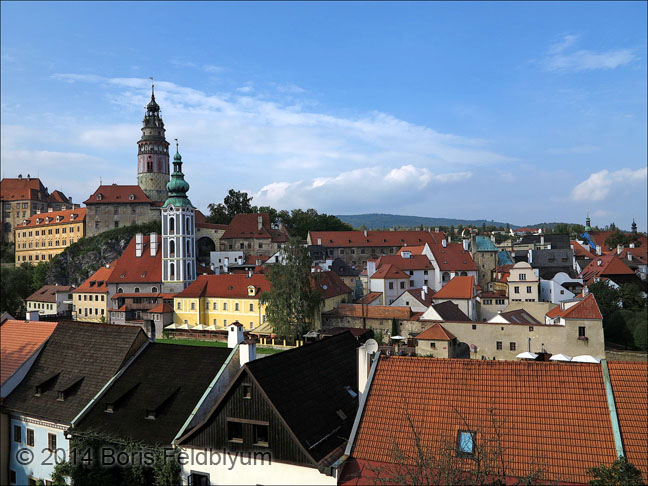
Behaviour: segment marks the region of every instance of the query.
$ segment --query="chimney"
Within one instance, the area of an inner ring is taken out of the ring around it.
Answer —
[[[602,260],[598,259],[597,261],[597,265],[600,266],[602,266]]]
[[[370,277],[376,272],[376,262],[373,260],[368,260],[367,263],[367,276]]]
[[[229,325],[228,332],[228,348],[234,348],[244,340],[243,326],[237,321]]]
[[[442,247],[446,248],[447,246],[447,239],[445,238],[443,238],[441,242],[442,243]],[[464,247],[466,246],[464,243]]]
[[[368,379],[371,363],[370,356],[365,345],[362,345],[357,348],[357,361],[358,383],[358,387],[360,398],[365,391]]]
[[[544,235],[541,235],[540,240],[540,244],[543,245],[545,244],[545,240]]]
[[[633,260],[633,256],[632,253],[628,252],[627,255],[627,257],[628,261],[632,261]]]
[[[317,245],[320,246],[322,245],[322,241],[321,237],[318,237],[317,240]]]
[[[367,236],[367,230],[363,230],[365,231],[363,232],[364,234],[365,239]]]
[[[624,248],[622,244],[618,244],[617,247],[617,255],[619,255],[623,252],[623,248]]]
[[[25,314],[27,314],[26,319],[26,321],[39,321],[39,312],[37,311],[29,311]]]
[[[260,231],[262,229],[263,219],[261,215],[258,215],[258,230]]]
[[[158,237],[157,233],[153,232],[154,233],[150,233],[150,254],[152,257],[156,256],[158,249]]]
[[[439,233],[439,227],[435,227],[435,233]]]
[[[248,272],[247,278],[251,278],[253,274],[253,270],[251,269],[249,269]]]
[[[533,258],[533,250],[528,250],[528,263],[531,264],[532,264]]]
[[[630,249],[631,248],[635,248],[635,243],[633,242],[629,244]]]
[[[143,250],[143,234],[141,233],[137,233],[136,236],[136,257],[139,258],[142,256]]]
[[[242,367],[247,363],[256,360],[256,342],[252,339],[246,339],[240,343],[239,347],[239,351],[240,365]]]
[[[261,264],[261,259],[259,258],[257,258],[255,264],[257,265],[255,266],[260,266]]]
[[[422,296],[424,300],[429,290],[429,287],[427,285],[423,285],[422,288]]]
[[[239,266],[243,265],[244,263],[244,258],[243,256],[239,256],[237,260]]]
[[[602,250],[601,245],[597,245],[596,248],[596,253],[597,255],[601,255],[602,254]]]
[[[223,269],[224,273],[228,273],[229,269],[229,257],[224,257],[224,262]]]
[[[464,251],[468,251],[468,247],[469,241],[467,238],[462,240],[463,245],[463,249]]]

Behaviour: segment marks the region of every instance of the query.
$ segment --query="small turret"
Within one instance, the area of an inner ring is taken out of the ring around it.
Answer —
[[[637,225],[633,217],[633,221],[631,227],[632,234],[637,234]]]
[[[591,221],[589,215],[589,210],[587,213],[586,220],[585,231],[588,232],[592,231],[591,225]]]

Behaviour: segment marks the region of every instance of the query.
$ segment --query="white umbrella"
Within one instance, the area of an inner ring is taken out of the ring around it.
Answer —
[[[188,330],[189,328],[190,327],[186,324],[182,324],[184,325],[177,326],[176,329],[184,330]]]
[[[171,324],[169,325],[164,327],[164,329],[175,329],[177,328],[176,324]]]
[[[548,359],[552,360],[557,361],[571,361],[572,359],[570,356],[562,354],[555,354],[557,355],[553,355]]]
[[[517,355],[516,358],[522,359],[526,359],[535,360],[538,356],[537,354],[529,352],[524,352]]]
[[[398,335],[394,336],[391,336],[391,339],[396,340],[402,340],[406,339],[405,337]]]
[[[599,363],[602,361],[598,358],[596,358],[590,355],[579,355],[581,356],[577,356],[572,359],[572,362],[595,363]]]

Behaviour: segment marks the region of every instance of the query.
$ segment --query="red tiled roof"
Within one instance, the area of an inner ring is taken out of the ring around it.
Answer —
[[[608,254],[606,255],[596,256],[582,271],[579,277],[582,278],[585,283],[588,283],[596,277],[611,277],[621,275],[633,275],[636,273],[631,269],[617,256],[613,254]],[[597,264],[600,260],[601,265]]]
[[[551,318],[554,318],[559,316],[565,319],[602,319],[602,315],[595,298],[593,294],[589,294],[579,302],[563,310],[561,305],[559,305],[549,311],[546,315]]]
[[[257,259],[262,264],[266,262],[270,257],[267,255],[247,255],[245,258],[244,264],[247,265],[255,265],[255,267],[257,263]],[[231,264],[232,267],[236,264]]]
[[[535,325],[542,324],[524,309],[518,309],[516,310],[510,311],[499,314],[503,318],[510,323],[519,324],[528,324]]]
[[[54,190],[49,196],[48,198],[48,202],[51,203],[57,203],[70,204],[69,200],[62,192],[58,190]]]
[[[97,190],[83,203],[87,205],[96,204],[134,203],[145,203],[152,204],[152,202],[138,185],[121,185],[114,184],[110,185],[100,185]]]
[[[115,300],[119,298],[156,298],[160,297],[161,294],[157,293],[115,293],[111,298],[111,300]]]
[[[648,481],[648,438],[647,427],[648,393],[648,362],[608,362],[609,372],[619,419],[619,423],[627,459],[643,472],[643,480]]]
[[[184,290],[174,297],[179,298],[220,297],[245,298],[259,299],[261,293],[270,290],[270,283],[263,274],[253,274],[250,278],[246,272],[245,274],[227,274],[200,276]],[[256,291],[254,296],[248,296],[248,286],[254,286]]]
[[[59,293],[70,292],[75,288],[71,286],[45,285],[25,299],[27,301],[45,302],[54,303],[56,302],[56,294]]]
[[[596,256],[592,253],[586,248],[576,241],[574,240],[573,240],[570,242],[573,247],[574,252],[576,257],[592,259]]]
[[[154,313],[171,313],[173,312],[173,308],[169,305],[168,304],[160,303],[155,306],[147,311],[145,312]]]
[[[485,298],[496,299],[506,298],[506,296],[504,292],[487,291],[485,292],[481,292],[478,296],[483,299]]]
[[[108,292],[107,283],[109,278],[113,272],[116,261],[113,262],[101,267],[78,287],[74,291],[74,293],[101,293]]]
[[[444,328],[439,323],[435,323],[430,327],[416,336],[416,339],[423,340],[444,340],[449,341],[456,338],[455,336]]]
[[[47,190],[43,185],[39,178],[5,178],[0,181],[0,199],[4,201],[34,200],[45,201],[47,200]],[[39,192],[41,197],[37,197]]]
[[[263,239],[270,238],[272,242],[284,242],[288,241],[289,235],[285,230],[275,229],[272,228],[268,213],[252,213],[248,214],[236,214],[220,239],[258,238]],[[258,219],[261,218],[261,227],[259,230]]]
[[[617,459],[601,365],[581,363],[530,362],[389,357],[380,358],[351,455],[358,461],[376,461],[388,464],[401,463],[408,464],[416,455],[415,430],[424,448],[434,457],[446,444],[454,451],[459,430],[476,431],[476,446],[485,445],[499,434],[504,461],[512,478],[531,474],[536,466],[545,472],[540,482],[550,482],[587,484],[592,478],[585,470],[604,464],[610,464]],[[645,388],[629,379],[629,371],[623,384],[632,390],[620,395],[628,401],[619,407],[620,421],[632,430],[624,443],[635,450],[627,452],[629,457],[648,456],[645,439]],[[646,480],[645,458],[634,464],[641,466]],[[646,368],[643,364],[637,366],[644,377]],[[403,387],[403,383],[413,383],[417,386]],[[396,457],[395,450],[402,452]]]
[[[325,247],[380,247],[423,246],[426,242],[430,245],[442,240],[445,236],[444,232],[434,233],[426,231],[367,231],[367,236],[365,236],[363,231],[311,231],[309,234],[310,240],[313,245],[318,245],[318,239],[321,239],[321,245]]]
[[[428,306],[432,305],[433,297],[433,290],[432,292],[428,286],[428,290],[425,295],[425,299],[423,296],[423,292],[422,288],[416,288],[407,290],[402,293],[398,298],[402,297],[406,293],[408,293],[419,302],[424,305]]]
[[[412,255],[422,255],[425,248],[425,244],[420,246],[405,246],[399,249],[397,253],[399,255],[403,254],[402,253],[402,252],[407,251],[411,252]]]
[[[475,295],[475,280],[474,276],[455,276],[438,291],[433,297],[433,299],[472,299]]]
[[[204,214],[200,211],[196,209],[195,212],[195,218],[196,228],[200,228],[217,229],[226,230],[228,225],[224,224],[218,224],[208,223]]]
[[[539,228],[523,227],[514,230],[514,233],[531,232],[538,232]]]
[[[624,248],[620,254],[616,255],[621,259],[627,264],[644,264],[648,263],[648,247],[642,247],[628,248]],[[628,258],[628,254],[632,254],[632,262]]]
[[[464,250],[462,244],[458,243],[448,243],[446,247],[444,247],[440,244],[430,245],[430,248],[437,263],[441,271],[476,271],[477,267],[472,258],[469,252]]]
[[[349,294],[353,292],[335,272],[331,271],[318,272],[318,274],[320,291],[324,299],[327,299],[343,295]]]
[[[2,364],[0,367],[0,383],[4,383],[48,338],[57,326],[57,322],[41,322],[37,321],[29,322],[18,320],[7,320],[2,325],[0,329],[2,338],[0,341],[0,360]]]
[[[16,225],[15,229],[34,228],[48,226],[53,226],[63,224],[68,224],[72,222],[80,222],[85,220],[86,216],[86,208],[79,208],[75,209],[72,209],[57,211],[37,213],[28,218],[22,223]]]
[[[400,319],[409,319],[413,316],[410,307],[400,306],[388,306],[370,305],[348,304],[339,304],[337,308],[327,313],[333,315],[349,317],[361,317],[383,319],[389,319],[393,318]]]
[[[408,258],[404,258],[399,255],[388,255],[382,256],[376,259],[376,268],[380,268],[382,265],[391,264],[402,270],[434,270],[434,268],[427,256],[418,254],[419,255],[412,255]]]
[[[609,246],[605,244],[605,241],[616,232],[613,230],[609,230],[607,231],[592,231],[588,233],[589,235],[596,245],[600,246],[603,253],[615,252],[617,248],[609,248]],[[648,245],[648,237],[642,234],[636,234],[642,247],[646,248]],[[622,233],[627,236],[631,236],[631,233]]]
[[[395,266],[390,264],[385,264],[380,267],[371,277],[371,279],[409,279],[410,277],[401,270]]]
[[[150,255],[150,235],[143,235],[143,249],[141,257],[136,257],[136,237],[132,238],[120,258],[116,261],[114,269],[107,282],[114,284],[127,283],[160,283],[162,280],[162,258],[161,241],[155,257]],[[161,238],[158,234],[158,242]]]
[[[377,299],[382,296],[382,292],[370,292],[357,301],[358,304],[369,304]]]

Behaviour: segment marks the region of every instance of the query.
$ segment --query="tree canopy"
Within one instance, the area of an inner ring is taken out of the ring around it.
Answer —
[[[314,285],[318,276],[311,273],[311,261],[306,248],[301,245],[298,239],[292,238],[281,251],[280,261],[270,267],[267,276],[272,288],[261,295],[261,302],[266,305],[266,315],[276,334],[281,337],[288,338],[301,339],[304,334],[313,328],[319,314],[322,298],[318,285]]]

